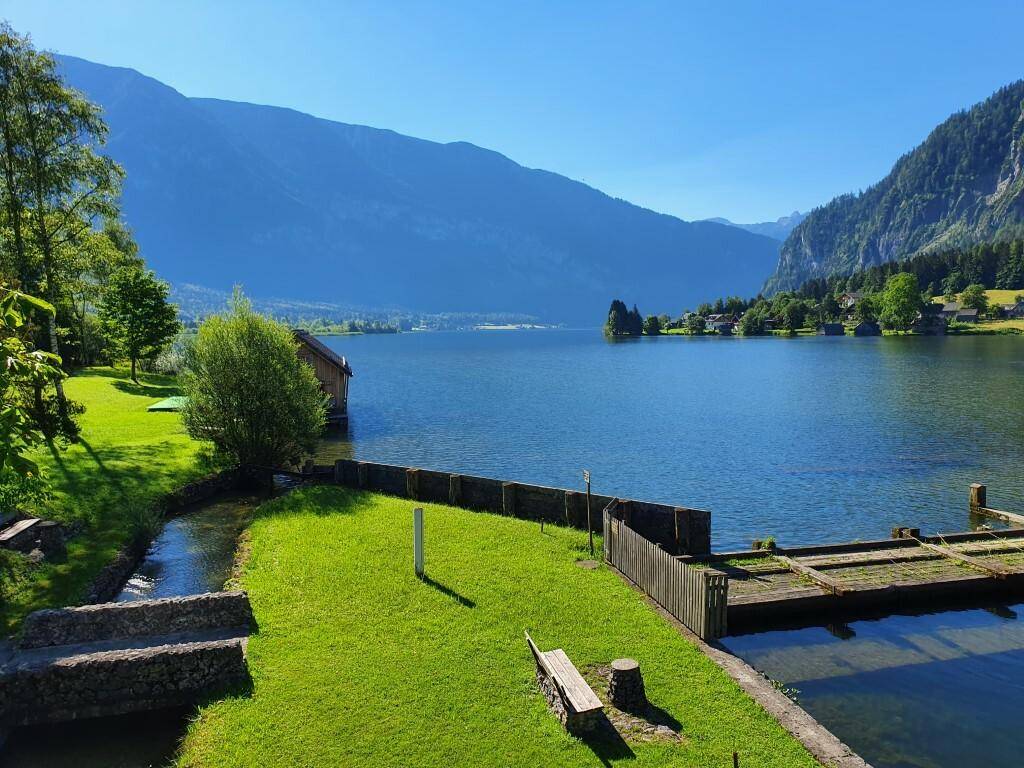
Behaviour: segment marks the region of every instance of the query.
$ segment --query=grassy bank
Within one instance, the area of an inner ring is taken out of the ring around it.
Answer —
[[[4,598],[0,603],[0,636],[11,633],[26,613],[40,608],[64,605],[77,601],[92,580],[128,540],[149,508],[163,495],[207,471],[197,445],[184,432],[177,413],[149,413],[145,409],[157,400],[177,393],[173,378],[144,374],[139,385],[131,381],[124,370],[98,368],[81,371],[66,382],[67,395],[87,407],[80,419],[82,429],[80,442],[69,447],[51,446],[38,457],[52,484],[55,496],[34,513],[62,522],[80,531],[69,542],[66,561],[29,567],[24,557],[8,555],[11,570],[5,574]]]
[[[222,700],[203,709],[185,739],[181,766],[285,765],[290,766],[593,766],[601,763],[646,766],[727,766],[736,748],[744,765],[784,768],[816,765],[812,758],[710,661],[605,567],[587,571],[575,562],[587,556],[585,533],[508,518],[433,505],[426,505],[426,582],[412,574],[411,502],[332,487],[298,491],[261,507],[250,530],[250,555],[242,577],[261,627],[248,646],[254,689],[250,696]],[[681,741],[581,741],[566,735],[535,687],[532,659],[523,638],[527,628],[543,649],[561,647],[586,675],[597,664],[627,655],[640,660],[651,702],[662,710],[661,721],[681,727]]]

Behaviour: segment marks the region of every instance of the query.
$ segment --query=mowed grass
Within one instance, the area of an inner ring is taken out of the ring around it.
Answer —
[[[157,400],[177,393],[174,378],[142,374],[140,385],[132,382],[125,371],[106,367],[82,370],[64,384],[69,397],[87,407],[79,418],[82,429],[80,442],[66,447],[55,445],[39,451],[37,457],[52,485],[55,496],[39,508],[27,511],[71,525],[79,531],[69,542],[66,561],[29,568],[23,560],[13,562],[13,572],[6,573],[0,612],[0,635],[11,634],[28,611],[74,603],[82,596],[97,573],[110,562],[135,531],[139,520],[162,496],[208,471],[198,444],[187,437],[177,413],[150,413],[145,409]]]
[[[605,566],[588,571],[575,563],[588,556],[585,532],[534,523],[436,505],[425,505],[425,582],[413,575],[411,501],[326,486],[297,491],[261,507],[249,531],[249,555],[240,580],[251,598],[260,628],[248,645],[253,692],[206,706],[189,729],[179,759],[180,766],[586,766],[615,764],[645,766],[732,766],[732,750],[740,751],[742,766],[789,768],[817,765],[806,751],[708,659]],[[579,669],[627,655],[640,661],[650,700],[682,725],[682,743],[585,742],[566,735],[534,683],[534,664],[522,634],[527,628],[543,650],[562,647]]]

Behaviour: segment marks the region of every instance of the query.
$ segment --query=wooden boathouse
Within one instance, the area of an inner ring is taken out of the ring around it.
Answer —
[[[300,329],[293,329],[292,333],[299,346],[297,353],[299,358],[311,366],[324,391],[331,398],[328,407],[328,423],[332,425],[344,424],[347,420],[347,402],[349,381],[353,374],[352,370],[345,357],[340,356],[308,332]]]

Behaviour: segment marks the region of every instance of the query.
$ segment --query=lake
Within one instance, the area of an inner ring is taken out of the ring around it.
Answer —
[[[581,469],[591,469],[596,492],[709,509],[712,513],[714,550],[744,548],[755,538],[775,535],[781,546],[886,537],[894,525],[917,526],[930,533],[966,529],[969,483],[987,483],[991,506],[1024,511],[1024,339],[1006,336],[861,338],[847,337],[754,338],[664,337],[608,341],[597,330],[525,330],[324,337],[326,343],[349,359],[356,373],[351,385],[349,429],[323,449],[321,458],[350,457],[565,487],[581,487]]]
[[[774,679],[783,682],[801,705],[876,768],[959,768],[964,765],[991,768],[1017,768],[1022,764],[1018,734],[1019,714],[1024,704],[1024,623],[1018,617],[1024,606],[1015,605],[917,616],[897,616],[827,628],[811,628],[726,638],[729,649]]]

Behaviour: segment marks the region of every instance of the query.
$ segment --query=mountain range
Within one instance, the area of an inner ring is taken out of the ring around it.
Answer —
[[[848,274],[860,268],[903,259],[925,251],[967,246],[983,241],[1024,236],[1024,79],[1000,89],[987,100],[954,115],[935,128],[922,144],[898,160],[887,177],[861,193],[844,195],[811,212],[791,233],[781,248],[778,268],[765,285],[765,293],[797,288],[806,279]]]
[[[123,212],[148,261],[164,279],[223,291],[241,283],[250,295],[368,307],[401,307],[424,312],[520,312],[551,321],[592,323],[603,316],[612,297],[640,302],[646,312],[676,312],[711,295],[755,293],[778,259],[777,240],[716,222],[690,222],[644,209],[557,174],[523,167],[499,153],[464,142],[436,143],[380,129],[325,120],[289,109],[188,96],[133,70],[106,66],[67,56],[56,57],[67,81],[101,106],[111,131],[105,151],[124,166]]]
[[[753,233],[766,236],[784,242],[792,230],[806,218],[806,214],[795,211],[774,221],[749,224],[737,224],[725,218],[717,217],[704,220],[740,228]]]

